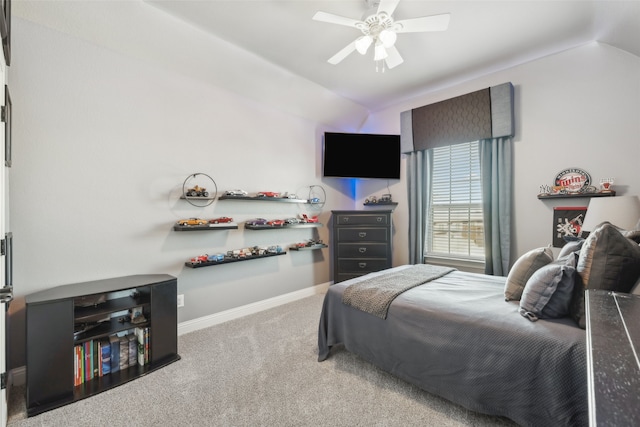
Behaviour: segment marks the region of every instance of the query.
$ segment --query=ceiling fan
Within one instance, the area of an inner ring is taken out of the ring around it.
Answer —
[[[443,31],[448,28],[450,13],[401,20],[395,21],[392,16],[400,0],[364,0],[368,7],[361,20],[349,18],[320,11],[315,14],[312,19],[318,21],[353,27],[361,31],[363,35],[354,40],[327,61],[332,64],[336,65],[354,51],[358,51],[362,55],[366,54],[370,46],[374,45],[374,60],[378,63],[384,60],[382,69],[384,72],[384,63],[390,70],[404,62],[395,45],[398,33]]]

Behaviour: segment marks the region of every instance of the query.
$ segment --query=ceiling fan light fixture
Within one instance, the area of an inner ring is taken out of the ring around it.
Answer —
[[[385,48],[388,48],[393,47],[397,39],[397,35],[394,31],[389,29],[384,30],[379,33],[378,38]]]
[[[388,57],[388,54],[383,44],[378,42],[375,46],[375,50],[374,59],[375,61],[379,61],[384,59]]]
[[[361,55],[365,55],[369,47],[373,42],[373,38],[371,36],[367,35],[361,37],[357,39],[355,43],[356,49]]]

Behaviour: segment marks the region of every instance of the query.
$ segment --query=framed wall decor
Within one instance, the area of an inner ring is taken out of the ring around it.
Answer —
[[[11,136],[12,130],[12,122],[11,118],[12,114],[12,103],[8,87],[9,86],[5,85],[5,104],[2,108],[2,112],[1,116],[2,120],[5,124],[5,166],[11,167],[12,161],[12,140]]]
[[[562,247],[566,244],[567,239],[578,238],[585,238],[589,233],[582,230],[582,225],[587,211],[587,207],[554,207],[553,224],[553,247]]]

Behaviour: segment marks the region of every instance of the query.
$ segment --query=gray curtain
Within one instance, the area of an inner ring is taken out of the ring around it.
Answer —
[[[480,159],[482,175],[482,187],[485,243],[485,273],[500,276],[506,276],[510,268],[512,199],[512,140],[511,137],[480,140]]]
[[[409,234],[408,238],[409,244],[409,264],[424,264],[424,247],[425,245],[427,217],[429,210],[429,194],[432,157],[432,150],[422,150],[408,153],[407,160],[408,201],[409,205]]]

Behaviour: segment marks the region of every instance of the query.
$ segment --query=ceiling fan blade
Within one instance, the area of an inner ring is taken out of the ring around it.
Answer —
[[[354,41],[341,50],[328,60],[329,63],[335,65],[342,61],[345,58],[354,51],[356,50],[356,42]]]
[[[386,49],[388,55],[385,59],[385,62],[388,68],[391,69],[399,65],[404,61],[400,54],[395,46]]]
[[[388,16],[392,16],[392,15],[396,8],[400,0],[380,0],[379,7],[378,5],[377,13],[385,12]]]
[[[398,33],[418,32],[437,31],[443,31],[447,30],[451,14],[447,13],[445,14],[435,15],[396,21],[395,22],[394,30]]]
[[[326,12],[318,11],[314,15],[311,19],[318,21],[330,23],[347,26],[353,27],[357,28],[356,24],[361,23],[361,21],[337,15],[331,14]]]

